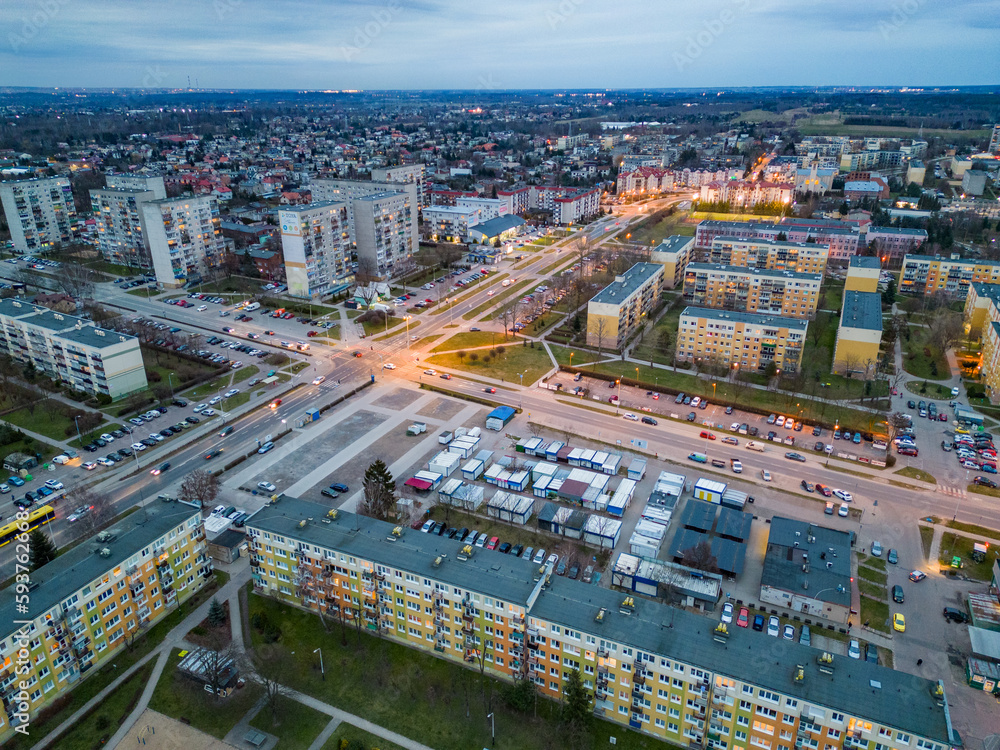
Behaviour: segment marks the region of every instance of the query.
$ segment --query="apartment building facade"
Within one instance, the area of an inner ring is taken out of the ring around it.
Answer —
[[[638,263],[593,297],[588,304],[587,343],[592,346],[620,349],[658,302],[663,285],[664,266],[657,263]]]
[[[222,235],[218,201],[211,194],[144,202],[140,204],[141,217],[148,242],[151,260],[157,283],[161,288],[176,288],[191,280],[203,278],[220,265],[226,252],[225,241]]]
[[[504,202],[508,214],[520,215],[529,209],[529,188],[527,186],[505,190],[497,190],[497,197]]]
[[[987,396],[993,404],[1000,403],[1000,323],[988,318],[983,325],[981,336],[981,362],[979,374]]]
[[[865,236],[865,242],[884,260],[901,258],[906,255],[916,253],[927,240],[927,230],[919,229],[869,226]]]
[[[881,271],[881,263],[880,258],[872,256],[855,256],[850,258],[845,279],[845,291],[877,292]]]
[[[363,197],[388,193],[402,193],[406,198],[403,209],[405,216],[400,222],[410,227],[408,238],[410,244],[409,255],[417,254],[419,247],[419,207],[418,184],[410,182],[395,183],[391,182],[327,179],[313,179],[310,184],[313,202],[342,201],[348,203],[348,222],[352,240],[357,246],[357,230],[355,218],[355,200]],[[370,248],[365,248],[365,256],[374,255]],[[371,217],[366,215],[365,222]],[[357,252],[361,256],[361,247]]]
[[[785,219],[780,223],[766,223],[714,220],[704,220],[696,227],[695,246],[700,249],[708,249],[717,237],[728,237],[744,240],[754,239],[800,243],[815,243],[827,247],[829,259],[845,260],[858,253],[860,236],[855,225],[834,221]]]
[[[373,274],[383,281],[411,268],[413,248],[416,243],[418,233],[411,195],[400,192],[385,192],[366,195],[353,199],[351,203],[354,220],[354,235],[355,247],[359,262],[359,273]]]
[[[0,299],[0,351],[22,363],[29,363],[45,375],[62,381],[81,392],[109,396],[113,401],[148,388],[139,341],[136,337],[97,327],[91,321],[60,313],[16,299]]]
[[[679,362],[703,363],[751,372],[765,370],[772,363],[783,372],[795,372],[800,368],[808,324],[805,320],[792,318],[687,306],[681,314],[678,326],[676,358]]]
[[[762,203],[790,203],[794,189],[794,183],[775,183],[762,180],[756,181],[730,180],[732,181],[714,181],[700,187],[700,201],[709,203],[726,202],[736,206],[750,206]]]
[[[371,173],[372,181],[395,184],[412,184],[416,186],[416,206],[420,209],[430,205],[430,196],[426,181],[426,167],[422,164],[415,164],[373,169]]]
[[[879,358],[879,349],[883,333],[882,298],[878,292],[852,291],[845,291],[832,364],[832,372],[852,376],[859,373],[868,378],[873,377]]]
[[[653,247],[650,254],[650,262],[662,264],[664,268],[664,287],[672,289],[683,285],[684,275],[687,266],[690,261],[694,245],[694,238],[685,236],[675,235],[666,238],[657,246]]]
[[[0,596],[3,629],[0,633],[0,689],[4,710],[0,715],[0,742],[7,740],[21,725],[29,725],[40,710],[75,687],[90,671],[111,661],[135,634],[144,631],[201,589],[214,568],[205,548],[205,536],[200,509],[177,503],[157,503],[78,545],[32,573],[32,589],[26,614],[16,609],[13,587]]]
[[[807,319],[815,317],[823,275],[715,264],[690,263],[686,269],[683,293],[685,301],[694,306]]]
[[[820,274],[825,273],[829,251],[828,247],[816,243],[771,241],[720,236],[713,239],[708,252],[708,262],[717,264]]]
[[[154,191],[128,188],[106,188],[90,190],[92,210],[97,223],[97,246],[103,258],[110,262],[129,267],[147,269],[151,267],[151,263],[140,204],[157,199]]]
[[[77,216],[69,177],[57,176],[52,177],[0,182],[0,199],[10,232],[15,251],[22,254],[42,253],[52,249],[56,244],[69,243],[72,239]]]
[[[906,255],[903,260],[899,286],[899,292],[926,295],[943,294],[954,298],[965,299],[972,283],[994,284],[1000,283],[1000,262],[981,259],[963,259],[953,254],[949,259],[938,256],[914,255]]]
[[[142,192],[151,191],[155,200],[167,199],[164,177],[155,175],[125,174],[110,173],[106,175],[106,186],[111,189],[133,190]]]
[[[279,209],[278,216],[288,292],[293,296],[305,298],[316,298],[346,289],[354,278],[351,269],[351,245],[346,202],[317,202],[309,205]]]
[[[876,665],[832,655],[789,641],[770,639],[763,650],[758,633],[733,627],[731,631],[700,615],[553,575],[551,564],[541,566],[491,550],[461,547],[457,542],[285,496],[261,510],[247,522],[255,591],[296,606],[354,623],[387,638],[504,679],[530,679],[542,695],[559,701],[567,675],[576,670],[593,696],[595,715],[675,744],[695,744],[717,750],[753,747],[762,750],[946,750],[962,744],[949,719],[943,684]]]
[[[600,206],[600,191],[596,188],[586,189],[551,186],[533,185],[528,187],[528,208],[551,211],[553,221],[561,225],[567,225],[586,217],[596,214]]]
[[[460,206],[433,205],[423,210],[424,232],[432,241],[455,242],[467,242],[470,235],[470,229],[480,223],[480,209],[476,207]]]

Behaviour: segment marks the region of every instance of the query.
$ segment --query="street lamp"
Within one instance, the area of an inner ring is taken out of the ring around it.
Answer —
[[[621,380],[620,378],[616,381],[618,386],[618,396],[616,400],[616,416],[619,412],[621,387]]]
[[[174,396],[174,392],[172,384],[172,372],[168,372],[168,382],[170,389],[172,399]]]
[[[322,653],[321,648],[316,648],[313,653],[318,653],[320,661],[321,673],[322,680],[326,681],[325,680],[325,669],[324,669]]]
[[[494,712],[489,713],[487,718],[491,719],[491,742],[495,747],[495,725]]]

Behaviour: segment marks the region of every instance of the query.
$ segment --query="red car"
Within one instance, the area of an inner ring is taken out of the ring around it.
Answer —
[[[318,332],[314,330],[311,330],[307,332],[307,337],[314,337],[318,335]]]
[[[940,413],[938,416],[938,420],[944,422],[948,421],[947,420],[947,415],[944,413]]]
[[[487,549],[491,550],[495,550],[499,544],[499,538],[495,536],[489,540],[486,546]]]
[[[276,399],[270,403],[269,407],[272,409],[276,409],[277,407],[281,405],[282,401],[281,399]]]
[[[715,440],[716,436],[712,433],[703,430],[700,434],[700,438],[704,438],[710,440]]]
[[[749,624],[749,621],[748,617],[749,613],[747,607],[742,607],[739,612],[737,623],[739,627],[747,628]]]
[[[832,492],[831,488],[821,484],[815,484],[815,490],[825,497],[832,497]]]

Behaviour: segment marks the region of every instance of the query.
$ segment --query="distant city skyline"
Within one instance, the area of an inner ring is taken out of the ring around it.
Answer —
[[[825,2],[821,0],[720,0],[703,3],[599,3],[594,0],[510,0],[498,6],[445,0],[270,0],[179,0],[157,4],[117,0],[50,0],[42,2],[17,1],[0,6],[0,86],[180,88],[191,84],[203,88],[376,89],[665,88],[786,85],[933,86],[996,84],[1000,53],[1000,0],[953,0],[947,4],[916,0]]]

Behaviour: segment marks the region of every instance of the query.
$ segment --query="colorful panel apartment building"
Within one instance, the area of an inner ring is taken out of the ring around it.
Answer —
[[[620,349],[640,325],[659,300],[664,278],[664,267],[657,263],[638,263],[593,297],[588,304],[587,341],[589,345]]]
[[[826,246],[815,243],[782,242],[739,238],[721,236],[713,239],[708,255],[708,261],[716,264],[820,274],[825,273],[829,251]]]
[[[461,543],[289,497],[267,505],[247,522],[255,590],[302,608],[357,623],[373,632],[458,663],[469,663],[500,679],[529,678],[543,696],[559,700],[568,674],[577,670],[594,699],[594,714],[675,744],[694,744],[718,750],[752,747],[770,750],[948,750],[962,743],[951,724],[943,684],[738,628],[721,629],[713,619],[552,574],[551,564],[541,566],[496,551],[464,548]]]
[[[676,235],[665,238],[658,246],[652,248],[649,262],[662,264],[664,268],[664,287],[673,289],[683,285],[684,275],[687,266],[690,260],[694,245],[694,238],[685,236]]]
[[[845,291],[877,292],[881,270],[881,262],[878,257],[866,256],[855,256],[850,259],[845,280]]]
[[[963,259],[954,254],[948,258],[938,256],[910,255],[904,256],[899,286],[899,292],[906,293],[928,295],[941,294],[956,298],[965,299],[971,283],[1000,284],[1000,261],[976,259]]]
[[[94,668],[110,661],[134,634],[141,633],[200,589],[214,569],[205,549],[206,544],[200,509],[177,503],[158,503],[119,522],[116,526],[89,539],[32,573],[27,613],[16,610],[14,586],[0,594],[0,665],[0,690],[5,711],[0,715],[0,742],[9,737],[18,726],[33,721],[38,711],[71,689]]]
[[[879,357],[879,348],[883,334],[882,297],[876,292],[845,291],[840,321],[838,329],[832,367],[833,372],[850,376],[859,373],[866,377],[873,377]]]
[[[681,362],[700,362],[750,371],[764,371],[771,363],[784,372],[794,372],[800,368],[808,324],[805,320],[791,318],[694,307],[687,307],[681,314],[678,326],[676,359]]]
[[[683,293],[685,301],[695,306],[797,318],[814,318],[823,275],[699,263],[690,263],[686,269]]]

